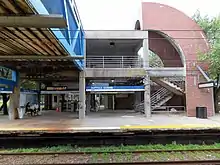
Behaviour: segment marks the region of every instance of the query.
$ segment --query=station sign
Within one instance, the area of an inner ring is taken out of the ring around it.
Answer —
[[[12,88],[8,88],[0,87],[0,93],[13,93],[12,90]]]
[[[63,91],[67,90],[67,87],[65,86],[53,86],[49,87],[46,87],[46,90],[49,91]]]
[[[206,82],[200,83],[198,84],[198,88],[202,89],[203,88],[211,88],[215,87],[215,85],[214,81],[208,81],[210,82]]]
[[[105,92],[129,92],[133,91],[131,92],[138,91],[144,91],[144,86],[87,86],[86,89],[86,91],[97,92],[102,92],[100,91]]]

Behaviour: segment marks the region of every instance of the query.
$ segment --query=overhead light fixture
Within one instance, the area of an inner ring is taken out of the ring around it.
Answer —
[[[112,41],[108,44],[110,44],[110,46],[114,47],[115,46],[115,42]]]

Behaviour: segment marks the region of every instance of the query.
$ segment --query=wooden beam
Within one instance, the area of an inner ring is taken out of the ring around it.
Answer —
[[[39,15],[39,14],[37,15],[19,16],[0,16],[0,27],[13,27],[18,28],[16,27],[33,28],[66,28],[67,26],[67,24],[65,20],[62,15],[57,15],[53,14],[49,15]]]
[[[12,56],[8,55],[0,55],[0,61],[4,60],[8,60],[6,61],[11,60],[77,60],[75,59],[79,60],[82,59],[80,60],[84,59],[84,56],[76,55],[78,56],[49,56],[33,55],[16,55]]]

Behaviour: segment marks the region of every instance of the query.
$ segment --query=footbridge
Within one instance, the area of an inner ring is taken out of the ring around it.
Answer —
[[[0,0],[0,62],[0,66],[2,66],[0,82],[1,87],[1,93],[5,91],[12,91],[10,98],[12,100],[19,100],[20,80],[23,79],[33,80],[41,83],[53,85],[53,81],[59,82],[64,81],[79,81],[79,76],[84,66],[84,33],[83,29],[76,5],[74,0],[53,0],[55,1],[47,0]],[[10,101],[9,110],[9,117],[12,119],[16,118],[16,114],[15,109],[19,107],[18,101]],[[6,70],[9,74],[7,76],[3,75]]]

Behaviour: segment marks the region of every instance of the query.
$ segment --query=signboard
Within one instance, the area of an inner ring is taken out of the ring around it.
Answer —
[[[65,86],[54,86],[50,87],[46,87],[46,90],[49,91],[63,91],[67,90],[67,87]]]
[[[105,87],[109,86],[109,83],[92,83],[91,87],[92,86],[105,86]]]
[[[198,88],[202,89],[203,88],[213,88],[215,85],[214,81],[210,81],[210,82],[199,83],[198,86]]]
[[[108,87],[104,86],[87,86],[86,89],[86,91],[97,92],[107,92],[105,91],[111,92],[109,91],[116,92],[123,92],[138,91],[144,91],[144,86],[106,86]]]
[[[12,93],[12,89],[10,88],[0,88],[0,93]]]

